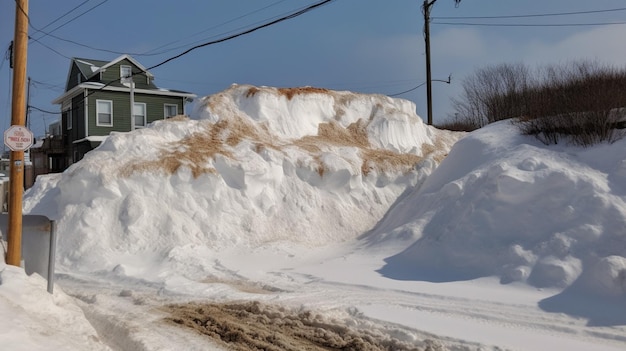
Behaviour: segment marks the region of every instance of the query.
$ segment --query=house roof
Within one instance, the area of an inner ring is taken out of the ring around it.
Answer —
[[[88,78],[92,76],[97,72],[99,72],[101,68],[109,62],[105,61],[80,58],[73,58],[72,63],[76,65],[84,77]]]
[[[122,55],[111,61],[107,61],[81,58],[73,58],[71,63],[67,82],[69,82],[72,66],[75,65],[79,69],[81,73],[87,80],[123,60],[128,60],[134,65],[146,74],[149,78],[155,78],[145,67],[129,55]],[[113,91],[129,91],[129,85],[114,81],[106,84],[95,82],[84,82],[74,87],[52,101],[53,104],[59,104],[68,98],[75,96],[86,89],[97,89]],[[150,79],[147,89],[134,89],[138,93],[143,93],[156,95],[177,96],[192,99],[198,96],[188,92],[159,88]]]
[[[112,66],[123,60],[128,60],[144,72],[150,77],[154,77],[146,68],[133,58],[126,54],[122,55],[111,61],[106,61],[90,59],[78,58],[73,58],[71,62],[75,63],[83,75],[88,79],[90,78],[111,66]]]

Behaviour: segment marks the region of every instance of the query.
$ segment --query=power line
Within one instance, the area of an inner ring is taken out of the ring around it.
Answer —
[[[55,39],[66,42],[70,43],[86,48],[93,50],[98,51],[106,52],[120,55],[124,54],[128,54],[134,56],[141,56],[141,54],[135,53],[131,53],[118,51],[106,49],[97,48],[89,45],[80,43],[69,39],[65,39],[48,33],[47,36],[49,36]],[[39,38],[34,39],[36,38],[28,37],[32,40],[41,43],[39,40],[45,36],[43,36]]]
[[[72,12],[88,2],[92,0],[86,0],[81,3],[63,14],[40,29],[42,30],[46,28],[55,23],[64,17],[68,15]]]
[[[270,18],[259,21],[243,26],[233,29],[229,31],[212,36],[208,38],[203,39],[194,41],[188,44],[182,45],[165,50],[155,53],[147,55],[136,55],[139,56],[150,56],[163,54],[169,52],[186,47],[194,44],[203,42],[203,41],[218,37],[223,36],[229,35],[231,33],[235,33],[244,29],[267,21],[276,19],[286,15],[291,12],[284,12],[284,13],[274,16]],[[302,7],[294,11],[301,11],[307,7]],[[206,30],[209,30],[218,27],[222,25],[218,25]],[[231,23],[233,21],[229,21],[222,24]],[[264,8],[270,7],[268,5]],[[244,17],[248,15],[246,15],[239,17]],[[275,3],[270,6],[277,4]],[[255,11],[253,12],[259,12]]]
[[[253,28],[227,37],[197,45],[175,56],[169,58],[159,63],[139,72],[131,72],[131,77],[138,74],[146,73],[150,70],[163,65],[187,54],[196,49],[207,46],[227,41],[253,32],[263,28],[265,28],[283,21],[294,18],[333,1],[335,0],[324,0],[317,3],[275,20]],[[81,101],[97,92],[101,91],[112,84],[120,81],[122,77],[111,81],[83,96]],[[53,114],[60,114],[60,112],[53,112],[38,108],[34,106],[29,106],[41,112]],[[127,76],[122,78],[128,78]]]
[[[36,42],[41,45],[59,55],[70,60],[71,60],[71,58],[63,54],[51,47],[43,43],[37,39],[30,38],[35,42]]]
[[[44,35],[36,39],[40,39],[46,36],[51,35],[51,33],[61,28],[77,19],[90,12],[96,8],[100,6],[109,1],[110,0],[104,0],[100,3],[99,3],[83,12],[72,18],[59,26],[55,27],[55,28],[48,32],[45,32],[39,29],[37,29],[30,24],[30,17],[29,20],[29,25],[34,29],[39,32],[44,33]]]
[[[303,9],[277,19],[255,27],[236,34],[231,35],[224,38],[219,39],[194,46],[195,47],[190,48],[179,54],[169,58],[155,65],[148,68],[147,70],[153,69],[179,58],[187,54],[196,49],[230,40],[244,35],[249,34],[260,29],[265,28],[283,21],[291,19],[299,16],[324,5],[335,0],[324,0],[309,6]]]
[[[550,24],[522,24],[500,23],[480,23],[458,22],[432,22],[432,24],[445,25],[472,26],[500,27],[566,27],[589,26],[595,26],[618,25],[622,25],[626,24],[626,22],[612,22],[590,23],[572,23]]]
[[[433,20],[440,19],[452,20],[459,19],[495,19],[518,18],[545,17],[560,16],[564,16],[586,14],[599,13],[612,12],[625,11],[626,8],[616,8],[614,9],[584,11],[570,12],[552,13],[536,14],[514,15],[486,16],[461,16],[439,17],[432,17]]]
[[[71,58],[61,53],[40,41],[43,37],[49,36],[56,39],[94,50],[99,51],[107,52],[117,54],[128,54],[128,53],[111,50],[97,48],[71,40],[62,38],[51,34],[51,33],[64,26],[87,13],[91,11],[105,3],[110,0],[105,0],[100,3],[92,7],[78,15],[67,21],[61,25],[52,30],[48,32],[42,30],[38,28],[33,25],[29,16],[27,14],[28,23],[31,28],[37,32],[45,34],[40,37],[36,38],[29,36],[29,39],[34,41],[56,53],[61,56],[67,58],[71,60]],[[19,8],[21,12],[26,13],[16,0],[16,4]],[[132,55],[138,55],[133,53],[129,53]]]
[[[426,84],[426,82],[424,82],[412,88],[398,93],[393,94],[389,94],[386,96],[392,97],[401,95],[415,90]]]
[[[32,105],[28,105],[27,107],[41,112],[44,113],[58,115],[58,114],[62,114],[62,112],[56,111],[58,112],[54,112],[42,109]]]
[[[271,4],[250,12],[216,25],[195,33],[189,36],[185,39],[191,38],[198,35],[220,27],[235,21],[259,12],[284,2],[288,0],[281,0]],[[179,39],[162,45],[147,51],[143,54],[147,56],[149,52],[152,52],[157,50],[179,42],[184,39]],[[151,54],[149,55],[153,55],[165,53],[174,50],[178,49],[181,47],[176,47],[157,53]],[[194,44],[195,42],[190,43]]]

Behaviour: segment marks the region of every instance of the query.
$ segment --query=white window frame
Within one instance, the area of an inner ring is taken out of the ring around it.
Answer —
[[[164,119],[166,119],[172,117],[173,117],[179,114],[178,111],[178,104],[166,104],[168,103],[164,104]],[[170,116],[170,115],[167,114],[168,110],[168,109],[166,108],[174,106],[175,108],[175,114]]]
[[[146,103],[135,102],[133,108],[133,114],[132,123],[134,123],[136,129],[137,128],[141,128],[146,127],[147,123],[147,108]],[[143,124],[137,124],[135,119],[137,115],[135,113],[135,109],[138,105],[143,107]]]
[[[123,83],[130,83],[130,82],[132,79],[132,66],[126,65],[120,65],[120,82]],[[123,74],[125,73],[124,71],[125,69],[128,70],[128,74]]]
[[[71,130],[73,127],[72,107],[71,103],[68,105],[64,106],[64,108],[63,112],[66,113],[66,128],[67,130]]]
[[[103,100],[97,99],[96,102],[96,126],[112,127],[113,125],[113,101],[111,100]],[[110,122],[109,124],[105,123],[101,123],[100,118],[100,105],[101,103],[105,103],[109,105],[110,107]]]

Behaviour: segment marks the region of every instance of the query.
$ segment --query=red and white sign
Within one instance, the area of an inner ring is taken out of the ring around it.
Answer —
[[[27,128],[23,126],[14,125],[7,129],[4,133],[4,141],[5,145],[9,147],[13,151],[24,151],[30,148],[33,144],[34,137],[32,132]]]

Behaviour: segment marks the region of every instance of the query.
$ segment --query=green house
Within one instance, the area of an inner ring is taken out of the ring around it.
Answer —
[[[55,151],[55,155],[47,155],[50,163],[55,163],[54,169],[64,169],[83,158],[85,154],[96,147],[112,132],[126,132],[145,127],[152,122],[184,114],[185,103],[193,101],[196,95],[188,92],[158,88],[154,82],[154,76],[138,62],[127,54],[110,61],[76,58],[71,61],[64,94],[55,99],[52,103],[60,105],[62,114],[59,139],[62,152]]]

